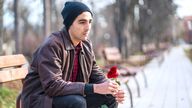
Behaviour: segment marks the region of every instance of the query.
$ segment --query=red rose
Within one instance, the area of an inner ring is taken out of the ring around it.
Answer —
[[[117,79],[117,78],[119,75],[119,73],[117,71],[117,66],[113,66],[109,69],[111,70],[107,73],[107,77],[112,80],[113,80],[117,83],[118,83],[119,86],[120,84],[120,83]]]
[[[117,68],[116,66],[113,66],[109,69],[111,70],[107,73],[107,77],[110,78],[117,78],[119,74],[118,75]]]

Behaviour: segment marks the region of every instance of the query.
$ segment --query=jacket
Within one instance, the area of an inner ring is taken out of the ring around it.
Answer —
[[[22,104],[23,108],[52,108],[52,98],[55,96],[59,96],[73,94],[78,94],[84,96],[84,91],[85,83],[100,83],[106,81],[106,79],[103,73],[100,69],[96,64],[95,57],[92,47],[92,46],[89,40],[82,41],[82,49],[79,56],[79,62],[82,74],[83,80],[83,82],[70,82],[70,77],[72,72],[75,49],[70,39],[68,32],[67,33],[65,28],[63,30],[53,33],[49,36],[35,52],[33,55],[32,61],[31,63],[29,72],[26,77],[23,84],[23,90],[21,96]]]

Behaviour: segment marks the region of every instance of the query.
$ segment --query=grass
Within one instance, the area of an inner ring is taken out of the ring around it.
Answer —
[[[189,49],[184,49],[185,53],[192,63],[192,48],[187,48]]]
[[[16,90],[10,89],[6,87],[0,87],[0,108],[15,108],[16,100],[15,102],[18,92]]]
[[[97,65],[100,66],[104,66],[104,64],[105,64],[103,59],[96,59]]]

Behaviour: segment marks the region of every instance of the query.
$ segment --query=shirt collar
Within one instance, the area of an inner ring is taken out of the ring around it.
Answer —
[[[75,47],[75,51],[76,50],[80,51],[82,48],[82,42],[78,42],[80,43]]]

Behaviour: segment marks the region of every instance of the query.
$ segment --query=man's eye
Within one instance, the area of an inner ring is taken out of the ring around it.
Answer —
[[[82,24],[85,24],[87,22],[82,21],[78,23]]]

